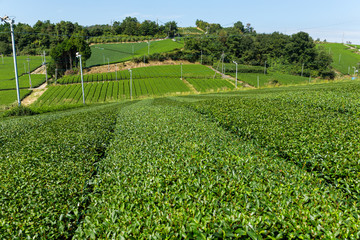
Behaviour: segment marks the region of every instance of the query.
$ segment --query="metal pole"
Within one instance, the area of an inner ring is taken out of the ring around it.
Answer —
[[[266,65],[267,61],[265,61],[264,70],[264,76],[266,73]]]
[[[30,88],[32,88],[31,76],[30,69],[30,58],[27,58],[28,65],[28,69],[29,79]]]
[[[13,28],[14,20],[9,18],[10,17],[6,16],[2,18],[0,17],[1,20],[10,24],[11,33],[12,45],[13,55],[15,74],[16,84],[17,98],[18,102],[18,106],[21,106],[20,93],[19,86],[19,82],[17,65],[17,61],[15,43],[14,32]]]
[[[133,70],[129,69],[130,75],[130,98],[132,101],[132,71]]]
[[[81,77],[82,91],[83,101],[84,106],[85,104],[85,100],[84,89],[83,76],[82,61],[81,55],[80,55],[78,51],[76,54],[76,57],[78,57],[80,61],[80,65]]]
[[[46,54],[44,50],[43,54],[44,52],[44,61],[43,65],[45,66],[45,70],[46,84],[48,84],[47,68],[46,65]]]
[[[55,83],[57,83],[57,81],[58,69],[56,67],[55,72]]]
[[[303,62],[302,67],[301,77],[303,77],[304,64]]]
[[[183,80],[183,63],[181,63],[181,80]]]
[[[232,62],[235,63],[236,67],[236,75],[235,86],[237,89],[237,79],[238,75],[237,77],[238,71],[238,63],[234,61]]]

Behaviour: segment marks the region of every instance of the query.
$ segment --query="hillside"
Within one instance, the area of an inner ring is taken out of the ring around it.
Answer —
[[[354,68],[359,69],[360,58],[359,54],[355,53],[354,49],[351,49],[350,46],[347,46],[343,44],[335,43],[325,43],[317,45],[321,47],[322,47],[331,54],[332,58],[333,58],[333,62],[332,66],[338,71],[343,74],[353,75],[354,73]]]
[[[172,51],[183,47],[183,42],[177,42],[170,39],[165,40],[154,41],[144,42],[127,43],[107,44],[97,44],[91,46],[92,55],[86,62],[86,66],[88,67],[100,65],[104,65],[109,63],[113,63],[124,62],[133,58],[140,57],[150,54],[166,52]]]

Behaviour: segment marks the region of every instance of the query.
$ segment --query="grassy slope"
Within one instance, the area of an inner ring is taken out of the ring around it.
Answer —
[[[15,79],[14,72],[14,67],[13,58],[11,57],[4,57],[4,64],[2,64],[2,60],[0,58],[0,85],[3,80]],[[18,75],[20,76],[28,71],[28,63],[26,59],[29,57],[25,56],[18,56],[17,59],[18,71]],[[41,66],[42,62],[42,57],[40,56],[30,56],[30,66],[31,72],[40,66]],[[25,72],[24,64],[25,64],[26,70]]]
[[[17,100],[17,95],[16,90],[3,90],[5,91],[0,91],[0,109],[3,107],[10,105],[16,102]],[[20,92],[20,98],[22,99],[29,94],[30,94],[31,91],[29,90],[21,89]]]
[[[145,41],[140,43],[132,43],[110,44],[99,44],[91,46],[92,54],[91,58],[87,60],[86,65],[88,67],[98,65],[103,65],[108,63],[108,58],[110,63],[121,62],[132,59],[130,58],[146,55],[148,54],[148,45]],[[169,39],[165,40],[157,41],[150,41],[150,54],[157,53],[172,51],[172,50],[182,48],[183,44],[180,42],[175,42]],[[134,48],[134,54],[132,53]]]
[[[343,74],[348,74],[349,72],[349,66],[350,68],[350,72],[351,76],[354,72],[353,66],[354,67],[359,68],[358,62],[359,64],[360,60],[360,55],[353,52],[347,47],[342,44],[336,43],[326,43],[318,45],[322,47],[327,51],[330,52],[333,58],[333,66],[335,69]],[[339,59],[340,57],[340,61],[339,63]]]

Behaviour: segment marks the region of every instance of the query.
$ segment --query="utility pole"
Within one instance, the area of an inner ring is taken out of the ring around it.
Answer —
[[[31,77],[30,68],[30,59],[28,56],[27,60],[28,64],[28,68],[29,80],[29,85],[31,89],[32,87]]]
[[[183,80],[183,63],[181,63],[181,80]]]
[[[236,63],[236,75],[235,84],[235,88],[237,88],[237,81],[238,67],[238,63],[234,61],[233,62],[235,65]]]
[[[55,72],[55,83],[57,83],[57,81],[58,69],[56,67]]]
[[[132,71],[133,70],[129,69],[130,75],[130,98],[132,101]]]
[[[304,66],[304,62],[302,65],[302,68],[301,77],[303,77]]]
[[[83,103],[85,106],[85,98],[84,91],[83,76],[82,61],[81,55],[80,55],[78,51],[76,54],[77,59],[78,57],[80,61],[81,80],[82,88]]]
[[[46,65],[46,55],[45,51],[43,52],[44,56],[44,60],[43,64],[45,67],[45,72],[46,80],[46,84],[48,84],[47,68]]]
[[[264,75],[266,75],[266,67],[267,61],[265,61],[264,68]]]
[[[10,24],[11,34],[12,44],[13,56],[15,73],[16,85],[17,94],[18,106],[21,106],[20,93],[19,86],[19,82],[17,64],[16,52],[15,43],[14,32],[13,28],[13,24],[15,23],[14,19],[11,19],[7,16],[3,17],[0,17],[1,21],[5,22]]]

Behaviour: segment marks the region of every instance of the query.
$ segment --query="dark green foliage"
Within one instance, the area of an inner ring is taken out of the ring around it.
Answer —
[[[21,106],[16,106],[4,112],[3,115],[4,117],[15,116],[28,116],[36,114],[33,110],[27,107]]]
[[[49,73],[54,75],[56,67],[58,69],[58,73],[60,76],[67,70],[72,70],[77,64],[78,66],[79,61],[76,56],[77,51],[82,55],[83,67],[85,67],[86,60],[90,58],[91,54],[91,49],[87,43],[81,38],[71,38],[66,40],[65,40],[50,50],[50,55],[54,62],[49,63],[54,65],[49,68]]]

